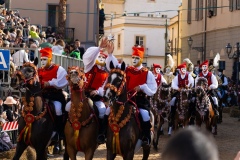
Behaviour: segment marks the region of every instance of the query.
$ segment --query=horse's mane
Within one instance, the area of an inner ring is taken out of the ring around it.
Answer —
[[[205,85],[208,86],[208,82],[206,78],[202,77],[199,77],[197,81],[197,86]]]

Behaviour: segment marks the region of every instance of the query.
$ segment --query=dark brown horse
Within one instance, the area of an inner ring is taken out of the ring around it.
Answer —
[[[153,105],[152,103],[152,108],[151,108],[155,118],[154,119],[156,120],[157,124],[157,132],[155,133],[153,143],[154,149],[158,150],[158,141],[161,133],[161,129],[164,123],[164,121],[168,119],[170,111],[170,103],[169,103],[171,99],[171,86],[166,84],[167,83],[162,83],[161,86],[159,86],[156,93],[153,97],[152,99]]]
[[[69,117],[68,121],[65,126],[65,133],[67,145],[67,151],[71,160],[76,160],[76,155],[79,150],[85,154],[85,159],[88,160],[94,159],[93,158],[94,153],[97,148],[98,123],[91,104],[92,102],[85,96],[84,91],[84,83],[85,79],[84,72],[80,68],[76,67],[69,67],[68,70],[67,80],[71,89],[71,108],[69,113]]]
[[[106,84],[104,97],[112,102],[111,111],[109,117],[109,126],[107,132],[107,160],[111,160],[115,159],[116,155],[121,155],[124,160],[132,160],[134,156],[134,151],[139,138],[141,133],[140,129],[139,124],[136,119],[134,111],[135,109],[132,103],[129,103],[129,101],[133,95],[131,93],[127,93],[126,88],[126,75],[124,71],[125,67],[125,63],[122,63],[121,69],[114,69],[113,65],[114,64],[110,63],[111,71]],[[150,148],[143,148],[143,160],[147,160],[150,152]]]
[[[192,89],[185,87],[186,88],[181,88],[179,93],[177,97],[176,110],[174,121],[174,126],[176,132],[180,126],[183,128],[189,124],[189,121],[191,116],[189,112],[190,97],[191,95]]]
[[[216,130],[217,118],[214,114],[213,108],[207,93],[205,90],[208,86],[208,84],[207,79],[203,77],[199,77],[195,88],[196,96],[196,109],[195,113],[196,117],[196,125],[200,127],[202,123],[205,123],[206,127],[206,129],[214,134],[216,134]]]
[[[11,81],[11,85],[13,88],[18,87],[20,91],[25,90],[24,95],[22,98],[22,104],[24,105],[22,109],[21,116],[18,122],[19,126],[18,127],[18,140],[17,145],[16,152],[13,159],[18,160],[21,156],[25,149],[29,146],[33,147],[36,151],[37,160],[46,160],[47,156],[46,147],[47,147],[53,133],[54,124],[53,119],[54,116],[50,114],[50,106],[43,102],[42,97],[42,92],[37,71],[36,66],[30,63],[25,63],[21,70],[17,71],[17,73],[12,77]]]

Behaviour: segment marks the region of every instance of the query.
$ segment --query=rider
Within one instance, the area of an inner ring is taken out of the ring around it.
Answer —
[[[154,64],[153,62],[153,74],[155,77],[156,83],[157,81],[157,86],[159,86],[163,83],[167,83],[166,82],[165,78],[161,75],[161,68],[162,68],[160,64]]]
[[[189,58],[186,58],[182,61],[187,63],[187,70],[190,75],[191,73],[191,76],[195,79],[197,77],[195,73],[193,73],[194,69],[194,65],[193,64],[190,60]]]
[[[44,99],[49,99],[54,105],[56,114],[55,125],[55,129],[57,132],[59,136],[63,136],[63,126],[64,128],[63,119],[63,109],[62,107],[66,105],[66,101],[62,89],[69,83],[66,79],[67,71],[62,67],[53,63],[52,60],[52,49],[50,48],[42,48],[44,49],[40,50],[41,56],[41,68],[38,69],[39,79],[40,79],[41,87],[44,88],[43,93],[43,95],[42,93]]]
[[[174,124],[174,120],[176,109],[176,98],[180,91],[182,87],[183,88],[187,86],[188,87],[193,87],[194,85],[194,80],[191,74],[187,73],[186,68],[186,63],[184,63],[176,67],[179,69],[179,73],[173,80],[171,85],[172,89],[176,90],[177,92],[174,93],[173,96],[172,100],[170,101],[171,109],[171,124],[168,125],[170,125],[168,134],[171,135],[172,129],[172,127],[170,127]]]
[[[208,91],[210,92],[208,92],[210,96],[210,99],[213,104],[214,111],[215,115],[219,115],[219,112],[217,111],[218,105],[218,101],[215,94],[217,94],[213,91],[218,88],[218,82],[216,77],[211,71],[210,73],[208,69],[209,63],[208,60],[205,61],[201,64],[200,65],[201,69],[202,67],[202,72],[200,73],[199,74],[197,78],[196,77],[195,85],[197,82],[198,77],[203,77],[207,79],[208,83]]]
[[[151,127],[149,109],[150,111],[150,104],[147,98],[147,96],[152,96],[156,93],[157,89],[157,84],[155,80],[155,78],[151,71],[148,71],[148,69],[144,67],[143,67],[142,63],[144,56],[144,48],[141,46],[135,46],[131,49],[133,49],[132,58],[132,66],[128,66],[126,69],[127,85],[127,90],[128,92],[135,91],[138,93],[131,99],[134,99],[142,117],[141,125],[143,137],[142,140],[143,140],[142,145],[144,147],[150,147],[151,139],[151,130],[150,132]],[[113,59],[117,59],[111,54],[109,54],[107,61],[107,67],[109,62],[115,60]],[[115,67],[117,66],[114,63]]]
[[[105,67],[105,61],[108,55],[103,51],[103,48],[107,47],[108,40],[107,38],[103,38],[99,47],[91,47],[87,49],[83,56],[84,70],[87,80],[85,87],[85,92],[86,96],[91,98],[90,99],[94,102],[94,105],[98,108],[99,116],[98,114],[99,126],[99,135],[97,140],[99,144],[101,144],[105,142],[105,132],[107,125],[108,119],[107,115],[105,115],[106,110],[106,106],[103,102],[103,87],[106,80],[107,80],[108,74]]]
[[[169,54],[166,56],[168,57],[167,60],[167,65],[165,67],[165,71],[163,76],[165,79],[167,83],[167,84],[171,84],[173,79],[174,79],[175,76],[174,76],[172,71],[174,63],[172,56]]]

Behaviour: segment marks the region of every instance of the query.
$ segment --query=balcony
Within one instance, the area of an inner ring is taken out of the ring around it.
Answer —
[[[124,0],[102,0],[102,3],[106,3],[117,4],[122,4],[126,1]]]

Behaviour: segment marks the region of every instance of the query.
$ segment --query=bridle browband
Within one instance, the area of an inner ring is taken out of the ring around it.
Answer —
[[[116,68],[117,69],[113,69],[109,72],[112,74],[113,73],[119,73],[123,78],[119,87],[120,88],[118,88],[110,83],[107,83],[104,88],[104,90],[110,89],[110,90],[115,92],[118,97],[122,92],[123,89],[126,82],[126,73],[120,69]]]

